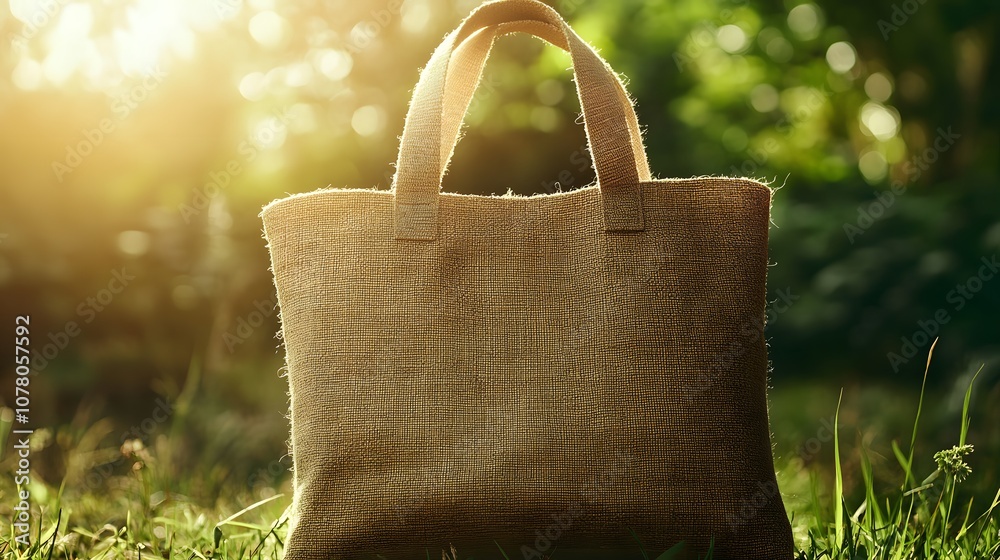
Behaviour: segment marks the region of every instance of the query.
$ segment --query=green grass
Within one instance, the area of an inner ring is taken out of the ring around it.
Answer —
[[[258,499],[239,478],[217,484],[229,488],[207,505],[188,496],[202,488],[197,477],[225,474],[189,472],[186,479],[168,464],[176,450],[167,445],[168,437],[157,438],[149,448],[137,440],[126,443],[117,451],[126,468],[101,480],[92,490],[80,490],[87,475],[84,465],[109,460],[106,449],[97,447],[88,429],[75,438],[60,434],[56,438],[68,456],[91,456],[91,461],[70,462],[58,487],[34,480],[25,487],[35,505],[28,546],[14,542],[13,509],[16,498],[12,475],[0,478],[0,514],[6,520],[0,530],[0,556],[13,559],[130,558],[161,559],[280,559],[287,526],[288,493]],[[863,436],[855,447],[846,447],[841,417],[844,394],[838,399],[834,422],[832,465],[788,460],[779,465],[779,479],[786,494],[789,487],[807,498],[788,501],[800,559],[1000,559],[1000,489],[989,502],[963,490],[981,472],[971,472],[966,460],[974,450],[968,439],[974,378],[966,389],[960,423],[951,446],[936,453],[920,453],[920,421],[924,412],[929,354],[908,448],[891,441],[891,461],[884,459]],[[636,537],[636,550],[647,560],[668,560],[681,552],[681,545],[666,551],[645,551]],[[0,420],[0,442],[6,450],[12,422],[7,413]],[[427,551],[427,558],[465,559],[460,551]],[[494,558],[520,559],[519,552],[497,549]],[[849,492],[847,478],[856,476],[861,482]],[[31,442],[41,450],[52,442]],[[9,452],[3,465],[13,465]],[[43,431],[36,439],[53,438]]]

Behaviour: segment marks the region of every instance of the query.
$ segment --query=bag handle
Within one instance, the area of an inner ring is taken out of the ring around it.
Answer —
[[[521,20],[483,29],[474,33],[456,48],[450,61],[446,85],[441,142],[443,169],[445,174],[456,146],[465,115],[481,80],[487,59],[496,39],[504,35],[519,32],[529,33],[565,50],[569,49],[564,36],[558,29],[548,24],[529,20]],[[631,100],[621,81],[615,79],[618,100],[626,117],[640,181],[649,181],[651,177],[642,141],[642,135]]]
[[[634,110],[620,80],[607,64],[565,22],[553,9],[536,0],[499,0],[482,5],[439,45],[418,81],[405,123],[394,180],[395,230],[397,239],[431,240],[437,237],[438,199],[445,165],[450,158],[463,116],[495,37],[507,32],[526,31],[568,49],[572,58],[587,133],[601,190],[606,231],[641,231],[644,227],[641,181],[649,181],[649,171]]]

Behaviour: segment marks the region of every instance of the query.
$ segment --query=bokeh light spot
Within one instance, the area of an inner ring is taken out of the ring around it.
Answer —
[[[749,39],[746,33],[738,26],[730,24],[719,28],[716,34],[716,38],[720,47],[728,53],[735,54],[744,51],[749,43]]]
[[[789,12],[787,19],[789,29],[793,32],[801,39],[806,40],[810,40],[818,37],[822,27],[822,13],[819,7],[811,3],[805,3],[794,7]]]
[[[751,106],[757,111],[763,113],[772,111],[778,107],[779,101],[779,96],[777,91],[772,85],[764,83],[756,86],[750,91],[750,98]]]
[[[43,79],[43,72],[41,64],[36,61],[29,58],[23,58],[12,72],[12,80],[15,86],[22,90],[30,91],[36,90],[41,86]]]
[[[870,134],[881,141],[886,141],[893,137],[898,133],[899,127],[899,117],[884,106],[880,104],[872,102],[867,102],[862,107],[860,111],[860,118],[863,126],[863,130],[867,130]]]
[[[546,105],[551,106],[557,105],[565,96],[565,89],[560,81],[552,79],[548,79],[539,83],[536,87],[536,94],[540,102]]]
[[[907,150],[905,141],[900,136],[896,136],[883,143],[882,148],[888,163],[893,164],[901,162],[906,156]]]
[[[238,88],[240,93],[245,99],[253,101],[261,99],[265,92],[265,75],[260,72],[253,72],[241,78]]]
[[[181,284],[174,287],[171,293],[171,298],[175,306],[181,309],[190,309],[196,306],[198,302],[198,292],[195,287],[189,284]]]
[[[93,11],[90,4],[80,3],[73,3],[65,6],[60,13],[59,20],[54,32],[50,37],[54,40],[71,41],[86,37],[89,33],[93,24]]]
[[[858,162],[859,169],[866,181],[872,184],[876,183],[882,180],[887,176],[888,170],[888,165],[884,156],[879,152],[875,150],[868,150],[861,155]]]
[[[302,134],[314,131],[317,127],[317,117],[315,109],[311,104],[305,103],[295,103],[289,110],[289,116],[288,129],[292,132],[298,134]]]
[[[258,13],[251,18],[248,26],[250,34],[254,40],[263,46],[268,47],[275,47],[281,45],[285,37],[285,28],[286,24],[283,18],[272,10],[266,10]]]
[[[319,71],[331,80],[337,81],[347,77],[351,72],[353,65],[353,60],[349,53],[340,50],[332,49],[324,49],[316,53],[315,63]]]
[[[284,144],[287,136],[287,128],[281,121],[274,117],[271,117],[258,122],[254,128],[252,137],[254,144],[263,149],[269,149],[271,150],[279,148]]]
[[[403,29],[410,33],[416,34],[424,32],[428,24],[431,20],[432,12],[431,8],[425,0],[407,0],[403,5],[401,9],[402,22],[401,23]]]
[[[847,73],[854,67],[857,61],[857,54],[854,48],[850,43],[841,41],[833,44],[829,47],[826,53],[826,58],[831,69],[838,73]]]
[[[351,121],[352,127],[357,134],[364,136],[372,136],[377,134],[382,131],[385,126],[386,117],[383,110],[379,107],[374,105],[367,105],[359,108],[354,112]]]
[[[893,90],[893,86],[888,76],[884,73],[876,72],[869,76],[865,81],[864,88],[867,95],[874,101],[882,103],[886,101],[891,97]]]
[[[135,257],[142,256],[148,252],[150,245],[150,237],[148,233],[135,230],[128,230],[120,233],[117,238],[117,245],[119,250],[124,254]]]
[[[168,47],[181,50],[192,47],[184,46],[194,39],[183,39],[190,31],[186,22],[189,18],[186,4],[164,0],[139,0],[127,9],[126,18],[128,25],[124,28],[117,28],[112,33],[114,48],[120,68],[127,75],[149,75],[155,72],[155,66],[160,62]]]
[[[290,87],[302,87],[307,85],[312,81],[313,75],[313,69],[311,65],[305,62],[298,62],[287,67],[285,78],[285,83]]]
[[[537,106],[532,109],[530,117],[530,121],[532,126],[537,129],[544,132],[551,132],[556,130],[560,123],[559,112],[548,106]]]
[[[731,126],[725,130],[721,138],[723,146],[728,150],[732,152],[740,152],[746,149],[749,143],[749,138],[746,132],[739,126]]]
[[[774,37],[765,43],[764,50],[771,59],[780,63],[788,62],[795,53],[795,47],[779,33]]]

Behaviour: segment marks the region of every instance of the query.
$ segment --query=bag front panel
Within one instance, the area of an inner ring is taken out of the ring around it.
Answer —
[[[281,307],[290,383],[296,519],[287,543],[288,558],[328,558],[335,554],[408,546],[418,549],[497,541],[534,546],[539,532],[561,519],[559,546],[635,545],[628,530],[634,530],[648,547],[664,549],[682,539],[703,552],[712,536],[717,557],[766,558],[788,556],[791,535],[774,479],[766,412],[766,353],[762,332],[770,192],[761,184],[743,180],[699,179],[645,183],[646,232],[604,233],[599,189],[592,187],[558,195],[524,198],[441,195],[439,239],[431,242],[394,240],[392,193],[372,191],[326,191],[276,202],[263,213]]]

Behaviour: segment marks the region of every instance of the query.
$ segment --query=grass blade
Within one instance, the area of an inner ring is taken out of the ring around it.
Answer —
[[[999,489],[990,507],[977,521],[978,522],[982,520],[975,542],[974,542],[972,550],[975,551],[986,527],[989,523],[994,510],[1000,505],[1000,491]]]
[[[983,363],[970,382],[965,395],[963,404],[961,428],[959,446],[964,446],[966,441],[967,433],[969,425],[968,414],[973,387],[976,379],[982,371],[985,365]]]
[[[905,480],[913,477],[907,457],[904,455],[897,442],[894,439],[891,443],[892,450],[897,461],[907,477],[904,480],[904,489],[905,487]]]
[[[220,527],[227,524],[246,513],[269,502],[276,500],[284,496],[284,494],[276,494],[276,495],[263,499],[243,509],[217,524],[216,527]]]
[[[912,481],[912,466],[915,450],[916,438],[919,420],[922,413],[922,407],[924,400],[926,385],[929,369],[932,360],[933,352],[939,339],[936,337],[929,350],[919,396],[918,405],[911,437],[911,443],[906,467],[907,477],[904,481],[904,489],[906,484]]]
[[[629,527],[629,531],[638,544],[642,555],[645,560],[650,560],[648,555],[641,541],[636,533]]]
[[[656,560],[670,560],[674,558],[683,550],[684,546],[684,541],[681,541],[664,552],[658,556],[657,556]]]
[[[838,550],[842,546],[844,537],[843,480],[841,464],[839,440],[839,414],[841,406],[843,393],[843,388],[839,396],[834,422],[835,485],[834,495],[835,505],[835,543]]]

